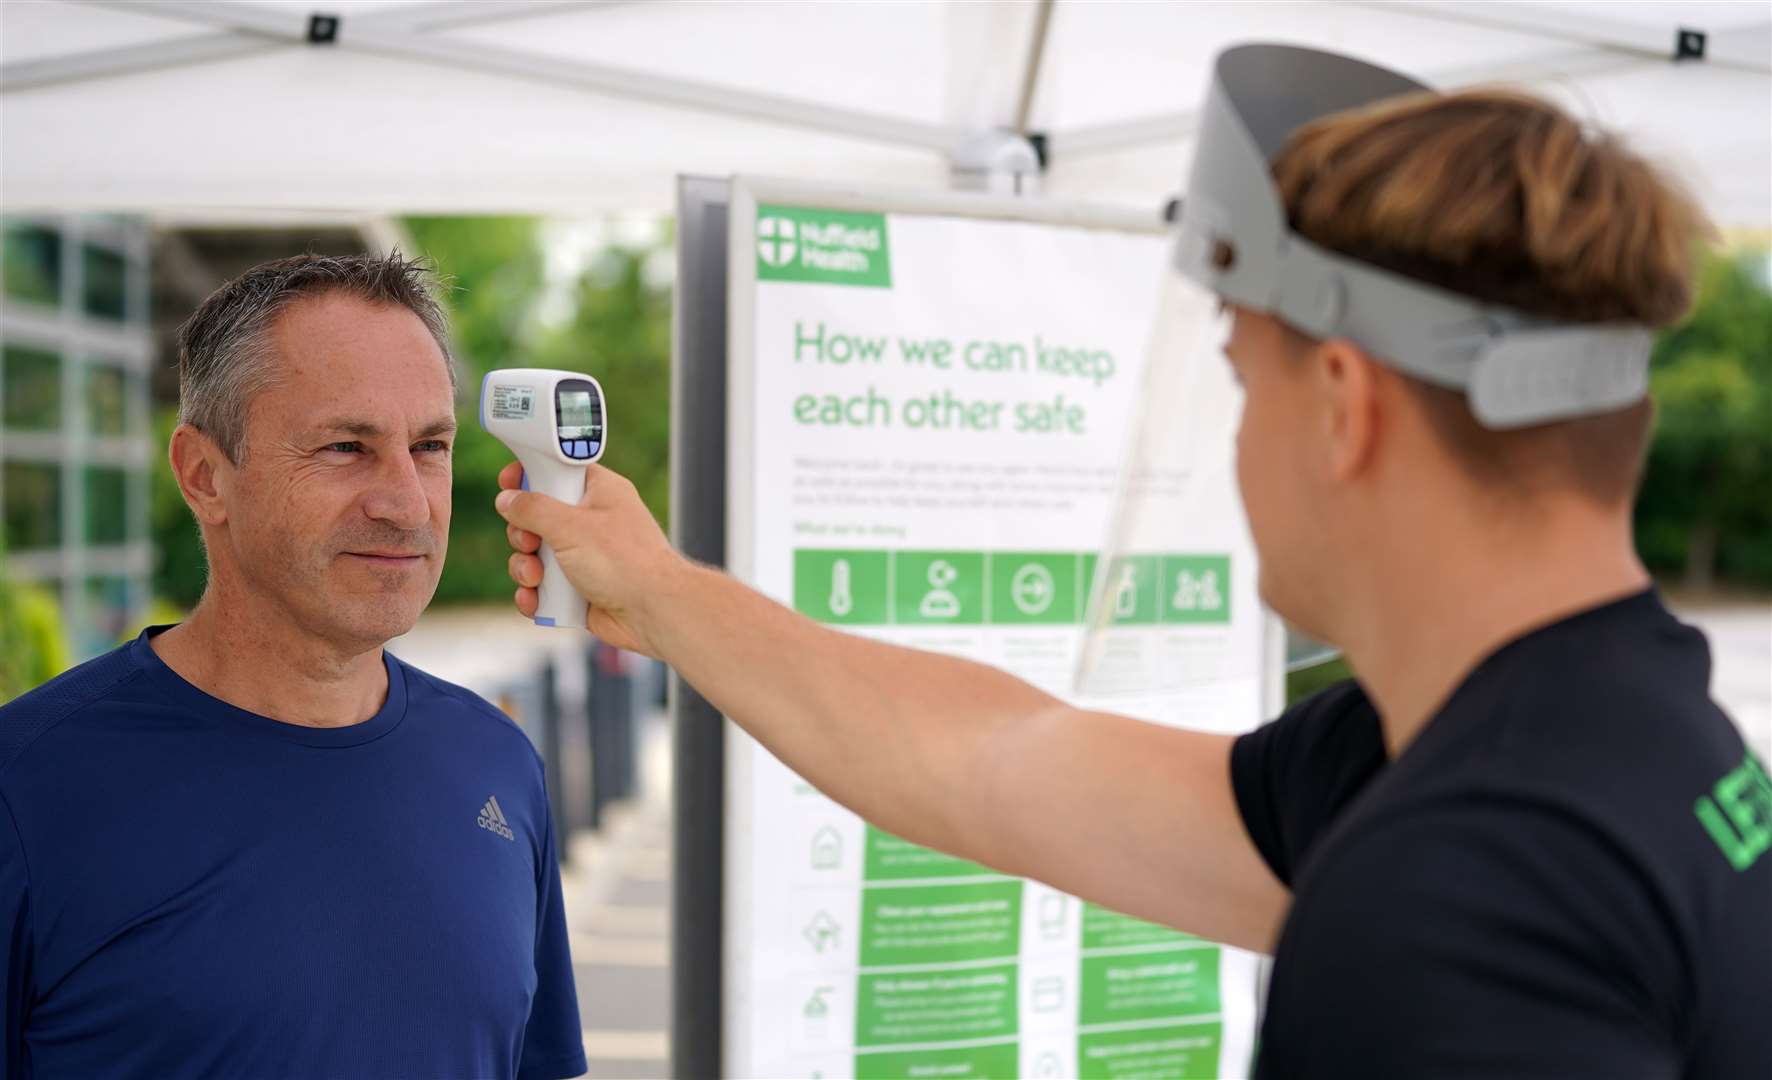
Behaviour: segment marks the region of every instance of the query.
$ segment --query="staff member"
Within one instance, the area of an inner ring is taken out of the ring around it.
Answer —
[[[1261,563],[1262,597],[1292,623],[1342,648],[1358,675],[1241,738],[1194,733],[1076,709],[989,667],[874,642],[824,628],[673,552],[624,479],[597,468],[580,506],[505,490],[519,610],[533,610],[543,538],[592,607],[588,628],[606,640],[662,658],[798,773],[869,820],[906,837],[1126,912],[1276,957],[1257,1065],[1262,1077],[1744,1078],[1772,1076],[1772,797],[1764,770],[1707,695],[1708,651],[1702,636],[1669,616],[1632,549],[1631,507],[1652,419],[1645,393],[1649,335],[1687,310],[1704,222],[1683,194],[1631,151],[1537,99],[1496,90],[1436,95],[1391,72],[1309,50],[1251,46],[1219,58],[1176,245],[1177,270],[1221,296],[1233,315],[1227,357],[1246,394],[1237,442],[1239,483]]]

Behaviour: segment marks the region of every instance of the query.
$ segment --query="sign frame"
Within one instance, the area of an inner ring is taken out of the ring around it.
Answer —
[[[757,563],[750,512],[756,497],[754,418],[756,361],[754,352],[758,206],[779,204],[841,212],[932,215],[1036,223],[1157,235],[1168,231],[1161,212],[1020,197],[743,177],[725,179],[683,177],[679,179],[672,439],[673,538],[687,555],[728,570],[738,581],[753,582]],[[726,1064],[748,1059],[744,1024],[725,1022],[734,1009],[745,1009],[744,989],[732,980],[751,960],[749,944],[737,930],[749,924],[750,857],[755,837],[745,818],[752,779],[747,736],[673,674],[672,709],[676,737],[673,908],[673,1071],[675,1075],[727,1076]],[[1270,612],[1262,621],[1262,715],[1278,716],[1284,704],[1285,629]]]

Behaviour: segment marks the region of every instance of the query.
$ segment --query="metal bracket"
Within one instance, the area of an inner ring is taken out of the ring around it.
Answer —
[[[307,43],[317,45],[331,45],[337,42],[341,19],[341,16],[319,13],[312,13],[308,21],[306,39]]]
[[[954,188],[998,194],[1037,194],[1042,167],[1041,156],[1029,138],[1009,131],[993,130],[973,134],[962,139],[949,154],[950,174]]]

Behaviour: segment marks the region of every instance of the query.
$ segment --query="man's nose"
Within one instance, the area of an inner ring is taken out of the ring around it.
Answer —
[[[415,529],[425,526],[430,520],[429,500],[418,473],[417,466],[409,450],[384,456],[364,503],[365,514],[372,519],[383,521],[402,529]]]

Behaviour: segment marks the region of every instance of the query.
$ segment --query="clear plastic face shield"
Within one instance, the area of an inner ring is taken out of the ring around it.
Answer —
[[[1271,175],[1271,162],[1299,127],[1326,116],[1427,88],[1405,76],[1346,57],[1290,46],[1252,45],[1229,49],[1217,58],[1201,113],[1195,158],[1176,224],[1171,265],[1148,346],[1137,415],[1129,432],[1111,529],[1096,564],[1075,688],[1085,697],[1163,693],[1260,676],[1257,650],[1219,648],[1226,635],[1247,631],[1255,618],[1255,566],[1222,553],[1250,549],[1236,480],[1235,441],[1243,399],[1222,350],[1231,326],[1225,303],[1268,314],[1312,338],[1344,338],[1398,371],[1464,393],[1478,422],[1495,429],[1519,428],[1618,409],[1645,396],[1651,332],[1640,325],[1558,323],[1454,294],[1330,252],[1291,232]],[[1330,653],[1324,644],[1294,638],[1287,667],[1307,667]]]
[[[1249,572],[1230,552],[1247,547],[1234,470],[1234,443],[1243,397],[1223,353],[1231,319],[1216,296],[1180,275],[1168,274],[1161,290],[1141,376],[1135,420],[1127,435],[1109,542],[1092,568],[1086,631],[1077,679],[1077,692],[1094,698],[1173,692],[1204,682],[1258,678],[1259,666],[1248,651],[1217,648],[1239,613],[1232,609],[1233,575]],[[1227,670],[1227,662],[1248,670]]]

